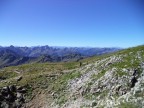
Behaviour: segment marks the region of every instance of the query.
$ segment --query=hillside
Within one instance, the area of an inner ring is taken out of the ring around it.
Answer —
[[[0,53],[0,68],[5,67],[19,65],[26,63],[30,63],[29,62],[34,60],[36,58],[32,57],[26,57],[19,55],[15,52],[8,49],[3,49],[5,50],[1,50]]]
[[[119,51],[114,53],[97,56],[84,59],[77,62],[66,62],[54,63],[34,63],[4,68],[0,70],[0,85],[1,89],[0,100],[0,104],[2,108],[10,107],[12,108],[16,107],[37,108],[35,107],[44,108],[114,108],[142,108],[144,105],[144,46],[139,46],[137,47],[131,48]]]

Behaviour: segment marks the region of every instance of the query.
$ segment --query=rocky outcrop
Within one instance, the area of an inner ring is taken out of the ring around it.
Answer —
[[[24,94],[26,93],[26,89],[23,87],[18,87],[14,85],[9,85],[11,86],[4,87],[0,89],[0,108],[21,108],[25,102]]]
[[[143,60],[142,56],[139,56],[143,54],[139,54],[137,58],[137,53],[133,54],[133,52],[131,56],[129,56],[129,53],[125,53],[127,54],[112,55],[114,56],[107,57],[96,61],[93,61],[93,63],[89,64],[78,69],[77,71],[81,72],[81,77],[74,79],[70,80],[68,83],[69,92],[70,96],[69,98],[62,108],[81,108],[79,107],[97,108],[101,107],[108,108],[116,108],[123,105],[128,106],[128,107],[133,106],[137,108],[141,108],[144,104],[144,99],[143,101],[144,96],[143,93],[144,89],[143,87],[144,83],[143,82],[144,76],[143,71],[144,73],[144,66],[143,62],[140,62]],[[73,97],[75,97],[75,100],[73,100]]]

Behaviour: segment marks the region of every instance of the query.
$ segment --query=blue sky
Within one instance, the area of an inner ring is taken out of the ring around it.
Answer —
[[[81,46],[104,47],[129,47],[144,44],[144,0],[0,0],[0,46],[7,46],[11,45],[22,46],[48,45],[53,46]]]

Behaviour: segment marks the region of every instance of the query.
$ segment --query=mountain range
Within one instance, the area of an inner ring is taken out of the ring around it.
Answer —
[[[96,48],[78,47],[51,47],[47,45],[45,46],[26,47],[17,47],[10,45],[12,46],[6,47],[0,47],[0,68],[14,65],[18,65],[27,63],[31,63],[35,62],[36,63],[53,62],[59,62],[64,61],[62,62],[73,61],[77,61],[84,58],[90,57],[96,55],[100,55],[109,53],[114,52],[120,50],[120,48]]]

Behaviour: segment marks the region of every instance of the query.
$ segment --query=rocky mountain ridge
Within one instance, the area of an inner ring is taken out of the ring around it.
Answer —
[[[33,62],[37,63],[52,62],[64,62],[73,61],[77,61],[81,59],[95,55],[99,55],[116,51],[121,49],[115,48],[88,48],[70,47],[51,47],[47,46],[29,47],[20,47],[10,46],[8,47],[0,47],[0,68],[10,66],[14,66],[29,63],[33,63]]]
[[[37,57],[42,55],[59,56],[64,56],[72,53],[73,54],[79,54],[83,56],[88,56],[88,57],[96,55],[107,54],[105,53],[114,52],[120,50],[121,48],[114,47],[110,48],[100,48],[94,47],[96,48],[92,47],[54,47],[46,45],[47,46],[41,46],[25,47],[17,47],[12,45],[8,47],[0,47],[0,51],[6,49],[10,50],[18,54],[19,55],[29,57]]]

